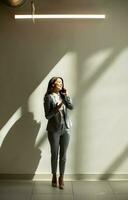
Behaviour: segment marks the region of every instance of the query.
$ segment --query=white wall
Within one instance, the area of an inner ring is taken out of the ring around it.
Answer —
[[[127,145],[127,141],[128,125],[127,121],[128,115],[128,69],[127,65],[128,51],[128,44],[127,37],[128,33],[127,22],[128,18],[126,1],[111,1],[100,7],[98,3],[92,10],[104,12],[107,16],[105,20],[52,21],[38,21],[34,24],[30,21],[14,21],[7,12],[15,12],[3,5],[1,5],[0,23],[3,28],[0,31],[0,58],[1,62],[0,73],[1,97],[0,106],[1,113],[0,118],[1,129],[0,134],[0,174],[50,174],[50,150],[45,129],[47,121],[44,116],[43,103],[43,97],[46,90],[49,79],[53,76],[62,76],[65,81],[65,86],[68,90],[73,100],[75,108],[70,114],[73,124],[71,132],[70,144],[68,149],[67,158],[66,174],[97,174],[98,179],[113,177],[106,174],[128,174]]]

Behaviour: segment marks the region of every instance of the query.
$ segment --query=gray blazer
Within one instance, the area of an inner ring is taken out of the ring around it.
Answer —
[[[56,108],[56,103],[57,103],[55,98],[54,95],[50,94],[49,94],[45,96],[44,100],[44,104],[45,116],[47,120],[48,118],[47,128],[45,129],[49,132],[56,132],[60,130],[61,128],[61,115],[60,110],[59,112]],[[62,101],[65,106],[64,107],[64,115],[65,123],[67,128],[70,129],[71,125],[71,121],[70,121],[68,113],[68,109],[72,110],[73,109],[73,105],[70,97],[66,95],[63,95],[62,97]]]

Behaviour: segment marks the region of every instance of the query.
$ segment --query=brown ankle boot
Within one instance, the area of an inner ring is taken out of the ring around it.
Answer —
[[[64,183],[63,176],[60,176],[58,180],[59,184],[59,187],[60,189],[64,189]]]
[[[52,181],[52,187],[57,187],[57,179],[56,174],[53,174]]]

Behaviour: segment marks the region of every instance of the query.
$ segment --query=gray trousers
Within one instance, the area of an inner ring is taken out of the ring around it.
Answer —
[[[60,175],[64,175],[66,159],[66,153],[69,142],[70,137],[69,133],[69,129],[63,128],[62,127],[61,131],[55,132],[48,132],[48,137],[50,145],[51,151],[51,169],[53,174],[55,174],[57,171],[58,155],[59,153],[59,169]]]

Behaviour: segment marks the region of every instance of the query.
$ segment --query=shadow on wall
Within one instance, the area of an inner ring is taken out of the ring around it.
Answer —
[[[19,174],[20,171],[23,174],[30,174],[29,178],[31,178],[32,179],[40,160],[41,156],[41,152],[39,148],[35,147],[35,141],[40,127],[40,123],[37,123],[33,118],[33,114],[29,112],[26,110],[27,106],[23,106],[22,109],[22,116],[13,126],[8,133],[3,142],[0,151],[0,173],[4,174]],[[8,167],[8,172],[7,170]]]
[[[13,174],[20,173],[31,174],[31,179],[38,166],[41,157],[41,153],[38,147],[43,144],[46,140],[46,136],[42,136],[36,147],[35,144],[36,138],[39,131],[40,125],[33,118],[33,114],[28,111],[28,107],[21,106],[27,103],[30,95],[45,77],[58,62],[68,50],[67,47],[66,38],[68,37],[68,33],[64,34],[61,28],[62,26],[60,22],[58,27],[57,23],[48,22],[44,22],[43,26],[39,23],[35,25],[31,22],[24,23],[23,21],[19,22],[15,22],[10,16],[10,8],[3,6],[5,5],[0,4],[0,24],[4,26],[0,31],[0,53],[0,58],[1,62],[0,71],[0,84],[2,87],[1,91],[0,110],[0,127],[1,129],[4,125],[6,128],[6,124],[10,118],[16,111],[20,106],[22,109],[22,116],[12,127],[7,134],[4,140],[0,149],[0,173]],[[42,104],[43,102],[43,96],[42,98]],[[64,37],[64,39],[60,39]]]

